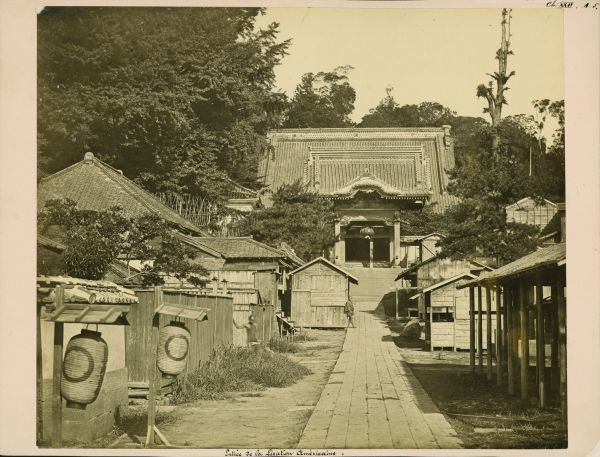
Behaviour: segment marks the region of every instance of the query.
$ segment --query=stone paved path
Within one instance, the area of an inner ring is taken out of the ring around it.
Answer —
[[[401,357],[383,320],[377,315],[365,310],[356,310],[357,328],[348,329],[343,349],[317,404],[300,438],[298,448],[394,448],[398,449],[431,448],[462,448],[462,442],[456,437],[456,433],[432,401]]]

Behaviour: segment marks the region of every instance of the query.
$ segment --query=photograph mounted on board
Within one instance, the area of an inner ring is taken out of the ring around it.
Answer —
[[[37,11],[37,446],[41,448],[340,449],[567,449],[565,128],[563,14],[559,9],[280,8],[228,7],[50,7]]]

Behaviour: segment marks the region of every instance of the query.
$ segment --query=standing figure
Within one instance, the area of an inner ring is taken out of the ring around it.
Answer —
[[[258,332],[257,326],[253,315],[248,316],[248,323],[243,325],[239,325],[233,320],[235,327],[239,329],[246,329],[247,339],[247,345],[257,351],[259,345]]]
[[[354,307],[353,303],[350,298],[349,296],[344,307],[344,312],[347,316],[348,320],[348,327],[350,326],[355,327],[353,321],[354,311]]]

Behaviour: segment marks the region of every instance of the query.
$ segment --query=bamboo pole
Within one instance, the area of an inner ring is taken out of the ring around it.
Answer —
[[[470,321],[469,328],[470,344],[469,348],[470,354],[470,371],[475,374],[475,317],[474,290],[474,286],[469,286],[469,317]]]
[[[546,404],[545,368],[545,343],[544,326],[543,303],[543,281],[541,273],[539,271],[536,275],[536,295],[537,317],[536,346],[537,360],[536,367],[538,374],[538,400],[540,408],[544,408]]]
[[[507,333],[507,367],[508,391],[510,395],[514,395],[515,391],[515,345],[514,347],[516,331],[515,327],[516,321],[514,317],[513,301],[514,291],[511,284],[506,283],[505,286],[505,310],[507,318],[506,321]]]
[[[61,380],[63,365],[63,354],[64,324],[61,322],[54,322],[53,359],[53,379],[52,402],[52,423],[53,429],[51,443],[52,447],[60,447],[62,443],[62,408],[61,385]],[[60,285],[55,288],[55,298],[56,310],[64,305],[64,287]]]
[[[480,376],[483,371],[483,313],[482,306],[483,308],[482,299],[482,290],[481,285],[478,285],[478,317],[477,321],[478,339],[478,367],[477,371]]]
[[[491,289],[489,284],[485,286],[486,304],[486,343],[487,365],[487,380],[492,381],[493,374],[492,359],[492,330],[491,307]]]
[[[528,400],[528,377],[529,355],[529,330],[528,307],[528,287],[522,278],[519,283],[520,318],[521,334],[521,400]]]
[[[500,284],[498,284],[495,289],[496,295],[496,364],[496,371],[497,385],[500,386],[502,385],[502,374],[503,362],[502,351],[503,345],[502,322],[501,303],[502,297]]]

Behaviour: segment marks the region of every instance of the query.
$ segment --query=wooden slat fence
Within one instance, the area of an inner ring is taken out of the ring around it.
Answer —
[[[207,320],[200,322],[187,319],[182,319],[191,334],[191,344],[186,372],[190,372],[197,368],[200,362],[208,360],[213,351],[220,346],[225,346],[233,344],[233,301],[231,295],[209,293],[196,289],[177,290],[167,289],[163,291],[163,303],[168,304],[176,304],[196,307],[209,308]],[[126,360],[129,376],[129,382],[142,383],[148,382],[148,361],[150,357],[150,350],[149,346],[152,316],[155,308],[154,297],[154,289],[137,289],[135,291],[140,303],[133,305],[128,317],[130,325],[126,327]],[[170,316],[160,316],[160,328],[175,319]]]
[[[233,304],[233,317],[238,325],[242,325],[248,322],[248,317],[253,314],[258,330],[259,339],[266,344],[277,330],[277,326],[275,320],[275,307],[271,305],[255,304]],[[247,340],[246,329],[233,328],[233,344],[237,346],[247,346]]]

